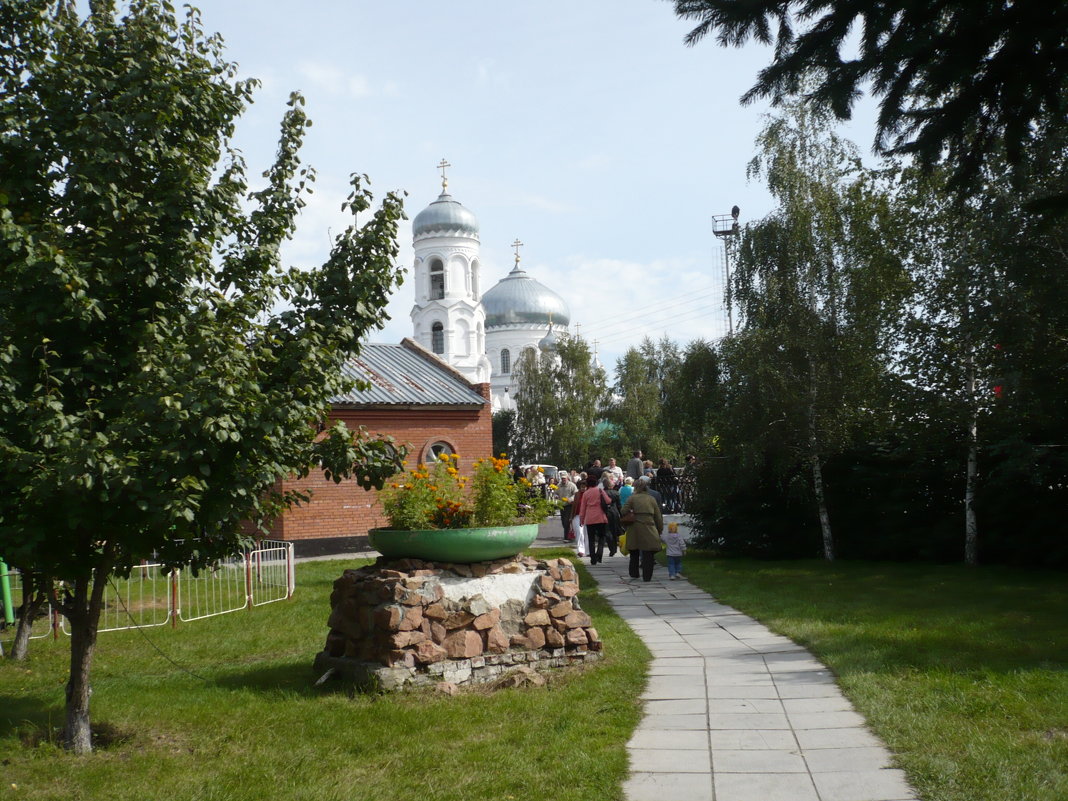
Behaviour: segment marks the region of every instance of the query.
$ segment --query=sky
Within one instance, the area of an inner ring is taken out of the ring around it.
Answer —
[[[448,159],[448,190],[480,220],[483,291],[505,276],[514,264],[513,240],[520,239],[523,269],[564,297],[571,309],[570,331],[596,343],[601,361],[611,370],[628,347],[665,336],[683,345],[696,338],[714,339],[725,334],[722,243],[712,233],[711,218],[739,205],[742,223],[759,219],[774,207],[762,184],[747,180],[746,169],[769,107],[759,103],[744,107],[738,101],[770,58],[770,49],[751,44],[739,49],[720,48],[710,38],[689,49],[681,41],[693,23],[678,19],[666,0],[543,0],[533,3],[491,1],[369,0],[199,0],[203,28],[221,34],[241,76],[263,81],[234,138],[254,177],[270,165],[290,91],[302,92],[311,121],[301,159],[317,171],[315,192],[283,257],[288,265],[313,266],[326,260],[331,238],[349,222],[340,209],[352,173],[368,174],[377,199],[389,191],[404,191],[407,216],[412,219],[441,193],[440,160]],[[411,334],[412,283],[400,286],[385,311],[392,318],[370,339],[391,343]],[[868,151],[872,137],[869,114],[842,130]],[[413,261],[410,220],[401,225],[399,262],[409,269]]]

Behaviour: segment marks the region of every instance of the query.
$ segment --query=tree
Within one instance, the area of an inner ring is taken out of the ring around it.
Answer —
[[[921,3],[832,0],[673,0],[678,17],[700,21],[684,39],[691,46],[715,31],[719,45],[739,47],[751,39],[774,46],[774,57],[742,99],[746,103],[763,96],[777,103],[798,93],[827,105],[838,119],[848,119],[865,85],[881,99],[875,144],[882,153],[914,154],[927,166],[943,160],[952,167],[956,187],[973,190],[982,184],[982,170],[995,152],[1003,152],[1012,166],[1021,164],[1044,123],[1062,125],[1068,108],[1068,6],[1062,3],[991,0],[933,0]],[[803,82],[810,73],[818,76],[817,84],[804,88]],[[1068,195],[1059,193],[1050,197],[1063,206]],[[857,52],[842,56],[854,43]]]
[[[492,434],[493,450],[494,454],[511,453],[515,436],[514,432],[515,428],[516,414],[515,409],[504,409],[493,413],[492,420]]]
[[[125,17],[100,0],[81,19],[70,4],[28,0],[0,5],[5,41],[0,66],[0,239],[3,247],[0,319],[0,550],[11,564],[63,589],[51,599],[72,624],[64,742],[77,753],[90,751],[89,679],[104,588],[111,574],[127,574],[142,558],[197,570],[246,542],[241,521],[260,525],[303,496],[277,491],[281,478],[322,466],[335,481],[352,477],[365,487],[379,486],[399,465],[393,445],[335,426],[316,439],[332,397],[351,387],[339,369],[367,331],[379,326],[388,295],[398,281],[396,236],[402,201],[392,193],[360,228],[354,214],[370,209],[372,197],[358,176],[346,205],[354,223],[336,239],[326,264],[311,270],[281,269],[278,248],[292,233],[313,173],[297,157],[308,121],[296,94],[283,118],[278,153],[261,189],[248,193],[241,156],[227,144],[255,84],[234,81],[235,66],[224,61],[220,37],[203,35],[195,9],[180,21],[162,0],[133,0]]]
[[[694,340],[687,345],[667,387],[661,413],[665,435],[672,443],[676,455],[693,454],[707,455],[713,448],[717,432],[715,421],[719,418],[722,405],[720,358],[714,346],[703,340]]]
[[[548,463],[566,466],[583,464],[589,458],[589,448],[596,421],[600,418],[607,391],[604,371],[593,365],[590,347],[580,336],[561,335],[555,351],[536,353],[531,349],[524,351],[515,369],[516,390],[515,454],[521,462]]]
[[[828,112],[799,100],[788,104],[786,116],[771,118],[758,139],[759,153],[750,166],[750,175],[763,176],[779,205],[769,216],[744,228],[732,289],[741,313],[741,342],[723,350],[728,383],[738,385],[742,393],[729,392],[727,398],[745,398],[743,405],[734,405],[732,413],[744,417],[764,413],[756,428],[778,429],[772,437],[806,464],[821,531],[824,558],[834,559],[834,541],[823,478],[823,465],[828,457],[846,447],[857,424],[872,406],[872,391],[888,366],[888,322],[895,320],[907,287],[902,264],[888,245],[897,224],[881,176],[861,168],[852,145],[832,133]],[[724,439],[736,450],[746,451],[760,441],[751,430],[747,439]],[[769,467],[766,456],[749,460],[760,473]],[[794,470],[788,457],[779,470]]]
[[[624,454],[636,448],[655,458],[678,458],[672,443],[676,440],[669,434],[674,425],[663,418],[663,408],[680,363],[680,355],[677,345],[665,337],[656,343],[646,336],[638,348],[630,347],[616,363],[613,401],[608,411],[608,417],[616,426],[615,438]]]

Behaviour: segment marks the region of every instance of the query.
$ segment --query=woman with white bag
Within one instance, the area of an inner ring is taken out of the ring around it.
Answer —
[[[587,487],[586,482],[580,478],[577,483],[577,491],[574,498],[573,507],[574,511],[571,524],[573,536],[576,546],[578,556],[583,557],[587,555],[587,541],[586,530],[581,521],[578,511],[582,496]]]

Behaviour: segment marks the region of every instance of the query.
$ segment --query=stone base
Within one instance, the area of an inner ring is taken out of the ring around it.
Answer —
[[[332,669],[366,687],[393,689],[446,682],[457,685],[492,681],[516,666],[537,669],[562,667],[598,658],[603,645],[588,615],[579,606],[578,574],[570,560],[522,556],[471,564],[446,564],[413,559],[379,559],[374,565],[344,572],[335,582],[325,647],[314,663],[320,676]]]
[[[334,676],[352,681],[358,689],[365,691],[389,691],[430,687],[442,682],[447,682],[459,685],[477,685],[494,681],[516,668],[525,666],[536,670],[553,669],[594,662],[602,658],[602,653],[593,651],[570,652],[561,648],[550,651],[523,651],[433,663],[423,670],[413,667],[388,667],[378,663],[363,662],[343,657],[331,657],[325,651],[318,653],[313,664],[317,675],[324,675],[329,670],[334,669]]]

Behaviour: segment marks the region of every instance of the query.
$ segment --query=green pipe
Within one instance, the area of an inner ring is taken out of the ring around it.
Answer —
[[[15,622],[14,610],[12,603],[10,579],[6,563],[0,558],[0,601],[2,601],[4,613],[4,617],[6,624],[11,625]]]

